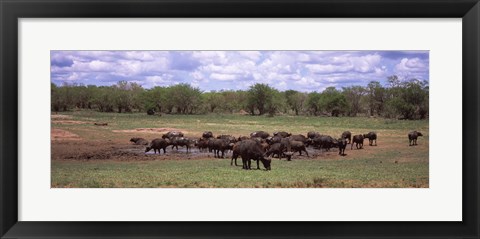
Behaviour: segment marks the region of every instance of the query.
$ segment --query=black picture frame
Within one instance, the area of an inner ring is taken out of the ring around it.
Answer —
[[[15,0],[0,0],[1,27],[0,32],[1,43],[0,118],[0,158],[1,175],[0,180],[0,234],[2,238],[182,238],[190,237],[201,238],[242,238],[246,237],[261,238],[411,238],[479,238],[479,150],[479,80],[480,6],[477,0],[257,0],[141,0],[98,1],[90,0]],[[85,18],[192,17],[212,17],[217,18],[240,17],[276,18],[281,17],[294,18],[350,18],[354,17],[389,18],[462,18],[463,58],[462,100],[463,118],[463,191],[463,222],[457,222],[46,222],[18,221],[18,91],[18,28],[17,19],[22,18],[75,18]]]

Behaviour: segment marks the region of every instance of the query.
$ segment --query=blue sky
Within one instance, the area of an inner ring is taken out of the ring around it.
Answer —
[[[265,83],[282,91],[290,89],[306,92],[321,91],[328,87],[333,86],[339,88],[354,85],[367,85],[371,80],[379,81],[383,84],[388,76],[396,75],[403,79],[410,79],[429,80],[429,51],[423,51],[51,51],[51,81],[59,86],[65,83],[74,83],[86,85],[112,85],[121,80],[138,83],[145,88],[150,88],[156,86],[169,86],[181,83],[187,83],[199,88],[203,91],[220,90],[244,90],[256,83]]]

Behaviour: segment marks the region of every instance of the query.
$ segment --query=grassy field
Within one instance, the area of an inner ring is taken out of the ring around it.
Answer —
[[[273,117],[240,115],[196,115],[192,116],[178,115],[148,116],[144,114],[123,114],[80,111],[56,115],[52,114],[52,128],[74,134],[75,138],[52,137],[52,187],[230,187],[429,187],[428,121],[404,121],[359,117],[354,118],[346,117],[332,118],[328,117],[280,116]],[[271,171],[257,170],[245,171],[240,167],[230,166],[230,159],[214,159],[213,155],[201,154],[195,151],[189,154],[167,150],[167,155],[144,155],[144,146],[133,146],[127,141],[132,137],[143,137],[150,140],[161,136],[162,130],[179,129],[190,137],[199,137],[203,131],[211,131],[216,134],[248,135],[251,131],[260,130],[271,132],[281,130],[304,135],[309,131],[316,131],[337,137],[346,129],[357,135],[373,131],[378,133],[378,146],[368,146],[368,139],[363,150],[352,150],[347,146],[346,156],[339,156],[335,148],[330,152],[318,152],[318,150],[308,149],[312,157],[294,156],[292,161],[273,159]],[[407,133],[412,130],[419,130],[426,135],[418,140],[418,146],[408,147]],[[108,126],[95,126],[93,122],[107,122]],[[127,153],[117,153],[129,149]]]

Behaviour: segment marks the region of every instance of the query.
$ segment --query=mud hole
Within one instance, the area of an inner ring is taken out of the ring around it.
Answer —
[[[52,160],[105,160],[126,161],[149,160],[206,160],[215,158],[213,152],[209,152],[201,151],[197,148],[191,148],[187,154],[185,146],[177,149],[173,149],[169,145],[165,155],[162,150],[160,154],[150,151],[145,153],[146,146],[140,145],[135,145],[128,143],[121,143],[114,141],[103,142],[69,141],[52,141]],[[304,153],[300,156],[297,152],[293,155],[292,160],[315,159],[333,159],[346,158],[338,155],[338,151],[334,149],[326,152],[308,148],[309,158]],[[227,160],[231,160],[232,152],[228,150],[223,157]],[[237,158],[237,162],[241,162],[241,158]],[[277,157],[271,160],[279,160]],[[284,157],[282,160],[286,160]]]

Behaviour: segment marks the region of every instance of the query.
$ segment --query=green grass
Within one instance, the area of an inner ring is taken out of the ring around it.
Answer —
[[[419,164],[411,163],[397,164],[384,160],[381,164],[379,159],[327,161],[315,160],[280,161],[274,160],[271,171],[257,170],[242,170],[241,167],[230,166],[228,159],[196,160],[170,160],[135,162],[100,161],[78,162],[52,161],[53,187],[85,187],[89,188],[104,187],[124,187],[128,188],[137,187],[221,187],[225,188],[246,187],[252,188],[259,187],[406,187],[418,187],[428,182],[428,164]]]
[[[350,117],[330,118],[332,117],[278,116],[274,117],[239,115],[174,115],[148,116],[144,114],[124,114],[78,111],[66,113],[72,117],[68,120],[86,121],[86,124],[56,124],[52,123],[52,127],[63,129],[77,134],[89,143],[102,142],[109,140],[128,143],[131,133],[114,132],[114,130],[129,130],[137,128],[176,128],[187,132],[187,136],[198,137],[204,131],[208,130],[218,134],[246,135],[255,130],[264,130],[270,132],[280,130],[305,134],[309,131],[316,131],[338,137],[344,130],[350,130],[353,134],[366,133],[373,130],[379,134],[378,147],[370,147],[366,139],[365,150],[351,151],[349,145],[345,157],[338,156],[335,149],[328,157],[320,156],[308,159],[295,159],[289,162],[284,160],[272,159],[272,171],[256,170],[242,170],[241,167],[230,166],[230,160],[209,158],[190,160],[161,160],[153,155],[144,161],[92,160],[87,161],[67,160],[52,160],[52,187],[77,187],[81,188],[112,187],[220,187],[224,188],[241,187],[332,187],[336,188],[353,187],[429,187],[428,121],[410,121],[388,120],[380,118]],[[419,146],[409,148],[406,136],[410,130],[419,130],[426,136],[419,139]],[[94,126],[92,122],[109,122],[107,127]],[[154,138],[153,134],[147,134],[148,139]]]
[[[424,132],[428,131],[428,120],[411,121],[401,120],[392,120],[380,118],[354,117],[316,117],[294,116],[277,116],[275,117],[223,114],[192,115],[175,115],[149,116],[145,114],[135,113],[126,113],[122,114],[112,113],[102,113],[90,111],[79,111],[66,113],[72,116],[74,120],[90,122],[109,122],[108,127],[94,127],[91,123],[87,124],[71,126],[58,126],[73,130],[82,134],[81,129],[95,128],[95,130],[104,130],[103,134],[111,134],[111,129],[120,130],[125,130],[139,128],[177,128],[185,130],[194,136],[204,131],[211,131],[217,134],[224,134],[247,135],[251,132],[257,130],[263,130],[268,132],[272,132],[281,130],[296,133],[300,133],[305,134],[309,131],[318,131],[325,134],[338,135],[345,130],[349,130],[355,133],[367,133],[370,131],[375,131],[379,133],[386,131],[400,131],[405,134],[412,130],[418,130]]]

